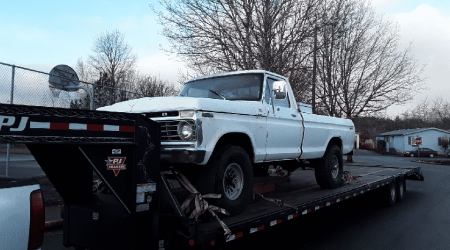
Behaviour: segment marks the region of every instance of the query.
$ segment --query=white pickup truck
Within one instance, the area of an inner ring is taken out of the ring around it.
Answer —
[[[34,180],[0,177],[0,250],[9,250],[13,249],[30,250],[39,249],[43,243],[45,219],[45,209],[43,196],[38,181]]]
[[[97,110],[142,113],[161,125],[161,165],[163,170],[173,165],[182,171],[197,185],[197,189],[203,194],[214,193],[222,194],[216,202],[218,206],[226,209],[231,214],[238,214],[244,210],[252,195],[254,174],[267,172],[269,165],[281,166],[290,172],[301,166],[314,167],[317,182],[323,188],[336,188],[342,186],[343,164],[342,154],[352,153],[354,142],[354,125],[351,120],[317,115],[313,114],[302,105],[297,104],[290,85],[285,77],[270,72],[259,70],[252,70],[220,74],[197,78],[186,82],[178,97],[161,97],[136,99],[101,108]]]

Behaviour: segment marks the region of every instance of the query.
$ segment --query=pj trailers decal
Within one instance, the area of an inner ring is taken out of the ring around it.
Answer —
[[[94,124],[72,123],[46,122],[29,121],[29,129],[38,129],[61,130],[71,130],[98,131],[121,132],[134,132],[134,126],[115,125],[101,124]],[[9,127],[9,131],[15,132],[24,131],[28,123],[29,117],[20,117],[20,124],[16,127],[11,127],[15,124],[16,117],[12,116],[0,116],[0,130],[4,127]]]
[[[107,159],[106,162],[107,170],[112,170],[114,173],[116,177],[117,177],[121,169],[122,170],[126,170],[126,165],[125,163],[126,157],[108,157],[108,161]]]

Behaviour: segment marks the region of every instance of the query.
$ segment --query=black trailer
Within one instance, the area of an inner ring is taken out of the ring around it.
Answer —
[[[379,166],[346,166],[347,185],[336,189],[322,189],[317,185],[312,171],[297,171],[288,177],[259,177],[256,182],[274,186],[277,179],[276,190],[262,194],[255,194],[255,199],[242,214],[230,217],[216,215],[221,210],[205,202],[215,195],[200,195],[179,170],[161,172],[159,163],[160,141],[160,129],[157,123],[139,114],[73,110],[67,109],[1,104],[0,109],[0,142],[25,143],[63,199],[65,204],[63,215],[64,225],[63,243],[67,246],[74,246],[78,249],[157,249],[170,248],[172,242],[190,247],[214,248],[265,229],[272,227],[365,193],[375,191],[380,192],[388,205],[392,205],[403,198],[406,188],[405,179],[424,180],[420,168],[394,168]],[[185,215],[189,209],[195,211],[189,216]]]

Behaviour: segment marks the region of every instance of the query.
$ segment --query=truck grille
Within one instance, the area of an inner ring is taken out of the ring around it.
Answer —
[[[178,125],[180,121],[156,121],[160,124],[161,128],[161,141],[166,142],[177,142],[175,141],[183,142],[181,141],[186,142],[186,140],[183,140],[179,137],[178,132]],[[195,141],[196,139],[196,129],[195,122],[190,120],[189,122],[192,124],[193,128],[193,137],[188,141]]]
[[[165,112],[157,112],[147,113],[146,116],[150,118],[165,117],[178,117],[179,115],[179,111],[167,111]]]

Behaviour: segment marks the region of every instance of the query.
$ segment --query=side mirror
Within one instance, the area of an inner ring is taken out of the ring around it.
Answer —
[[[275,96],[275,100],[282,100],[286,99],[287,95],[287,83],[284,81],[277,81],[273,82],[273,89]]]

